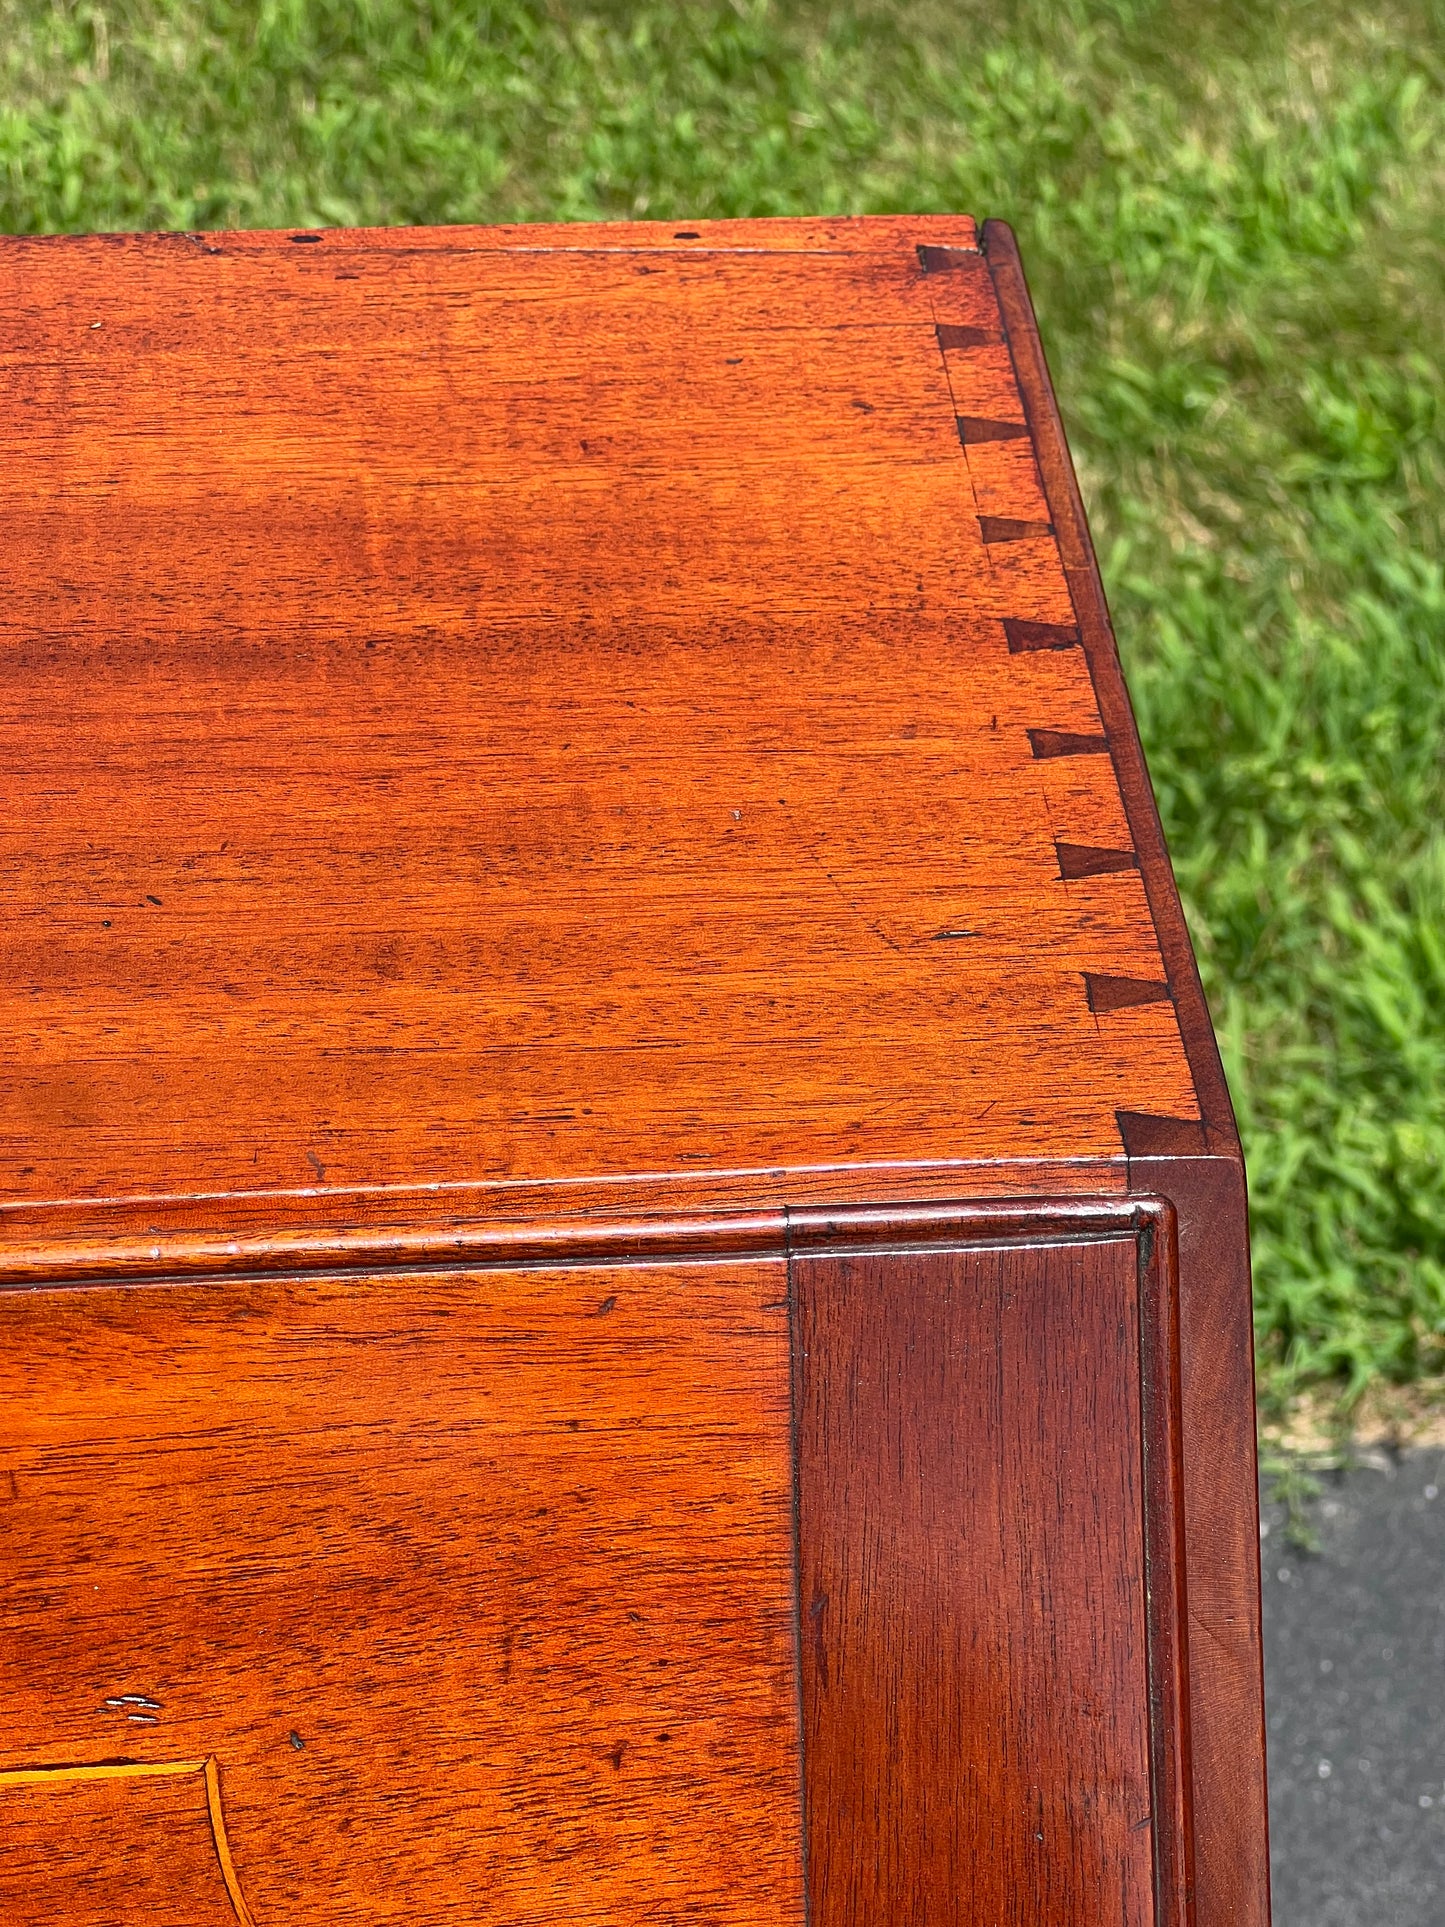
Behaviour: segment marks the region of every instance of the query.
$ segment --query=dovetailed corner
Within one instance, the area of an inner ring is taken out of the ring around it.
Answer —
[[[981,326],[938,323],[935,328],[940,350],[963,350],[1001,345],[1003,337],[1000,330]]]
[[[1206,1129],[1203,1120],[1177,1118],[1119,1110],[1115,1114],[1126,1157],[1136,1158],[1202,1155],[1207,1150]]]
[[[1061,879],[1075,880],[1138,869],[1138,857],[1134,851],[1076,845],[1057,841],[1055,847]]]
[[[1084,981],[1090,1011],[1098,1013],[1172,1001],[1172,992],[1167,982],[1097,974],[1085,972]]]
[[[978,517],[983,542],[988,546],[1030,539],[1051,539],[1056,535],[1053,522],[994,516]]]
[[[1076,626],[1013,618],[1003,618],[1003,624],[1009,653],[1022,653],[1073,648],[1080,645],[1080,632]]]
[[[1106,754],[1110,748],[1106,735],[1030,728],[1027,732],[1034,758],[1040,760],[1079,755]]]
[[[959,415],[955,419],[961,442],[966,446],[973,444],[1028,439],[1029,431],[1026,423]]]
[[[962,270],[981,271],[983,267],[982,257],[978,248],[950,247],[931,245],[919,245],[917,251],[920,263],[925,273],[936,273]]]

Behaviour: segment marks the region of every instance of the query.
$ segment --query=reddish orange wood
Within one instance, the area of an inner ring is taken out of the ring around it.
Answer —
[[[1239,1147],[1023,277],[1006,228],[932,218],[1,241],[0,710],[9,803],[0,837],[0,1295],[17,1423],[0,1655],[33,1716],[0,1764],[0,1910],[17,1918],[159,1923],[168,1904],[138,1871],[122,1918],[104,1861],[111,1813],[169,1814],[194,1904],[289,1920],[488,1919],[795,1921],[808,1877],[819,1927],[951,1921],[967,1891],[1004,1923],[1153,1921],[1194,1927],[1264,1927],[1266,1903],[1247,1253]],[[907,1596],[905,1567],[845,1586],[798,1696],[798,1573],[919,1532],[962,1573],[941,1490],[979,1439],[1019,1526],[987,1540],[994,1578],[928,1597],[918,1640],[876,1607]],[[965,1638],[1040,1654],[1047,1608],[1067,1691],[1037,1700],[1006,1681],[1012,1738],[925,1717]],[[869,1424],[906,1416],[926,1481],[898,1498],[847,1403],[864,1340],[880,1390]],[[1171,1222],[1178,1207],[1179,1406],[1161,1375],[1172,1313],[1157,1253],[1128,1312],[1124,1256]],[[1092,1789],[1041,1860],[1008,1801],[1030,1774]],[[853,1825],[896,1715],[890,1797],[953,1816],[925,1837]],[[1036,1395],[950,1419],[985,1342]],[[1049,1480],[1067,1456],[1112,1466],[1089,1537]],[[790,1261],[806,1355],[798,1439],[790,1431],[784,1276]],[[816,1280],[871,1279],[868,1319],[819,1322]],[[1106,1364],[1087,1382],[1063,1370],[1054,1301]],[[117,1683],[137,1665],[172,1691],[154,1731]],[[598,1462],[563,1419],[583,1392],[602,1417]],[[998,1301],[992,1336],[982,1278],[1022,1279],[1029,1317]],[[938,1332],[960,1335],[941,1380],[917,1375]],[[617,1305],[589,1320],[577,1293],[615,1275]],[[1154,1789],[1147,1835],[1125,1813],[1142,1771]],[[109,1759],[184,1772],[95,1779]],[[523,1603],[486,1581],[512,1559]],[[5,1779],[60,1764],[78,1780]]]
[[[210,1761],[175,1761],[156,1769],[139,1765],[59,1768],[39,1774],[0,1774],[0,1894],[8,1927],[123,1927],[126,1922],[186,1921],[189,1927],[251,1927],[249,1908],[231,1862],[219,1796],[219,1777]]]
[[[779,1257],[688,1265],[541,1269],[0,1294],[7,1581],[0,1597],[0,1682],[11,1716],[0,1782],[0,1919],[84,1890],[93,1910],[49,1914],[111,1927],[184,1919],[206,1824],[205,1789],[187,1779],[58,1780],[23,1771],[123,1757],[152,1765],[215,1759],[238,1884],[255,1921],[552,1923],[801,1923],[786,1267]],[[174,1823],[187,1847],[169,1859],[161,1849]],[[213,1854],[204,1891],[225,1896]]]
[[[14,1199],[559,1178],[1007,1158],[1118,1160],[1117,1109],[1198,1115],[1173,1011],[1090,1012],[1083,974],[1159,975],[1158,949],[1140,877],[1060,878],[1056,840],[1126,846],[1128,828],[1108,756],[1037,760],[1030,730],[1099,737],[1099,706],[1081,650],[1011,653],[1001,620],[1073,620],[1053,538],[985,542],[983,516],[1035,517],[1037,475],[1026,444],[960,444],[958,413],[1024,418],[1007,346],[940,350],[935,324],[1002,322],[985,258],[925,273],[913,227],[892,222],[861,246],[641,245],[567,231],[567,245],[415,244],[402,234],[0,244],[0,362],[14,403],[0,432],[0,504],[8,499],[0,724],[13,748],[4,894],[8,957],[0,1185]],[[982,484],[974,468],[1004,451],[1025,480]]]

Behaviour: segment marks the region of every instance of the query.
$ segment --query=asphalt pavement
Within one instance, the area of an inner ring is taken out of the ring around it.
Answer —
[[[1275,1927],[1445,1927],[1445,1451],[1430,1448],[1396,1455],[1374,1450],[1348,1471],[1325,1474],[1306,1514],[1318,1547],[1308,1552],[1288,1543],[1283,1507],[1266,1501],[1262,1550]]]

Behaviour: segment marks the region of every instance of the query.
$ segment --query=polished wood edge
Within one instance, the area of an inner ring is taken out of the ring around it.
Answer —
[[[38,1244],[0,1252],[0,1290],[236,1278],[326,1272],[402,1272],[607,1263],[650,1263],[941,1243],[1076,1242],[1082,1237],[1133,1236],[1150,1208],[1148,1199],[1101,1196],[1057,1201],[1020,1199],[930,1200],[870,1205],[784,1206],[754,1212],[539,1221],[517,1224],[312,1231],[251,1238],[206,1236],[120,1241],[104,1246],[82,1243]]]
[[[314,1251],[322,1264],[374,1253],[378,1262],[460,1237],[504,1235],[548,1225],[701,1220],[781,1211],[791,1201],[841,1208],[860,1203],[1027,1199],[1042,1196],[1123,1197],[1128,1190],[1126,1159],[1116,1155],[1092,1158],[822,1166],[765,1170],[621,1175],[615,1178],[284,1190],[16,1202],[0,1205],[0,1277],[85,1270],[128,1273],[171,1269],[268,1269]]]
[[[1207,1151],[1240,1155],[1234,1113],[1118,655],[1111,619],[1076,477],[1014,234],[1006,222],[989,220],[982,227],[983,251],[992,277],[1073,604],[1117,775],[1205,1126]]]
[[[1182,1402],[1178,1301],[1179,1262],[1177,1213],[1166,1198],[1139,1199],[1142,1220],[1138,1243],[1142,1486],[1145,1510],[1145,1551],[1156,1916],[1158,1927],[1191,1927],[1194,1920],[1194,1823],[1192,1791],[1186,1559],[1181,1422]]]
[[[1127,1199],[1098,1198],[943,1201],[839,1208],[813,1205],[786,1209],[789,1255],[803,1256],[815,1251],[840,1252],[920,1245],[1042,1244],[1075,1243],[1092,1238],[1121,1238],[1137,1235],[1157,1210],[1155,1201],[1132,1196]]]
[[[205,1236],[119,1241],[105,1248],[85,1244],[43,1245],[0,1252],[0,1290],[53,1285],[136,1284],[327,1272],[401,1272],[493,1269],[554,1264],[651,1262],[783,1253],[786,1245],[786,1214],[775,1210],[749,1214],[488,1224],[446,1230],[433,1226],[343,1229],[237,1238]]]
[[[1163,1155],[1130,1159],[1131,1189],[1171,1201],[1177,1221],[1184,1536],[1191,1642],[1188,1661],[1198,1927],[1268,1927],[1270,1912],[1253,1317],[1245,1178],[1239,1157]]]
[[[411,227],[221,230],[0,236],[0,255],[24,256],[37,250],[168,250],[191,256],[368,250],[380,253],[665,251],[671,253],[725,251],[912,253],[921,241],[976,254],[980,243],[975,218],[961,214],[926,215],[842,215],[831,217],[768,217],[626,222],[581,221]]]

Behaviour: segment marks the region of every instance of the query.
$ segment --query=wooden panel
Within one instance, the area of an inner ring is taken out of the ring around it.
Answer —
[[[0,1294],[0,1495],[6,1500],[0,1654],[8,1733],[0,1760],[0,1917],[50,1927],[193,1927],[228,1917],[227,1865],[256,1925],[448,1922],[629,1927],[644,1918],[725,1927],[796,1927],[802,1913],[788,1338],[782,1261],[755,1260],[16,1291]],[[155,1771],[97,1777],[95,1767],[119,1760]]]
[[[1238,1144],[1021,270],[1005,228],[932,218],[341,234],[0,239],[0,727],[11,805],[0,836],[0,1243],[18,1281],[192,1274],[197,1338],[140,1341],[173,1391],[328,1287],[252,1275],[357,1265],[356,1303],[389,1306],[386,1268],[555,1260],[536,1223],[612,1219],[590,1255],[658,1256],[689,1213],[753,1214],[727,1252],[766,1271],[785,1205],[1158,1190],[1180,1199],[1201,1927],[1260,1927],[1265,1905],[1246,1261]],[[200,1491],[203,1418],[173,1440],[134,1377],[126,1321],[168,1293],[103,1289],[5,1311],[64,1411],[68,1342],[95,1397],[45,1465],[73,1497],[73,1542],[133,1580],[94,1497],[101,1414],[156,1522],[156,1569],[186,1574],[196,1501],[171,1518],[160,1485],[171,1451],[185,1495]],[[675,1907],[658,1778],[640,1741],[621,1757],[647,1782],[632,1819],[545,1844],[559,1873],[537,1920],[585,1905]],[[83,1843],[103,1806],[170,1802],[215,1891],[194,1772],[212,1760],[235,1830],[260,1829],[261,1742],[236,1766],[195,1709],[172,1785],[46,1782]],[[246,1570],[277,1613],[255,1623],[256,1654],[305,1654],[286,1489],[261,1488],[224,1399],[216,1406],[218,1489],[282,1548]],[[386,1553],[399,1560],[439,1478],[459,1544],[484,1515],[431,1432],[430,1394],[396,1369],[387,1395],[431,1444],[405,1459],[374,1408],[357,1421],[410,1509]],[[534,1865],[543,1823],[472,1748],[462,1777],[511,1905],[498,1813]],[[286,1362],[335,1386],[394,1368],[387,1333],[364,1322]],[[40,1627],[70,1638],[43,1590],[14,1600],[49,1729],[71,1717]],[[397,1649],[478,1704],[474,1649],[443,1659],[399,1578],[382,1601],[411,1615]],[[398,1717],[376,1757],[414,1803],[423,1862],[447,1828]],[[768,1829],[785,1749],[745,1771],[720,1737],[706,1761]],[[1137,1854],[1113,1814],[1060,1865],[1074,1879],[1093,1853],[1130,1907]],[[342,1478],[338,1534],[312,1562],[350,1599],[366,1527]],[[363,1693],[340,1727],[343,1765],[287,1743],[266,1774],[360,1772]],[[697,1909],[732,1835],[717,1831],[669,1858]],[[559,1641],[591,1597],[554,1597],[535,1539],[519,1537]],[[655,1393],[675,1448],[686,1427],[650,1378],[612,1442],[643,1440]],[[338,1442],[318,1421],[302,1452],[314,1518]],[[362,1786],[365,1836],[389,1854],[381,1780]],[[483,1434],[497,1396],[442,1377]],[[180,1625],[211,1578],[156,1601]],[[654,1496],[664,1519],[694,1521],[682,1484]],[[443,1545],[423,1540],[437,1586],[461,1586]],[[717,1596],[779,1601],[729,1570]],[[236,1700],[258,1734],[260,1662]],[[72,1560],[65,1612],[97,1608]],[[276,1387],[253,1358],[224,1382]],[[360,1669],[399,1708],[401,1676]],[[334,1839],[316,1877],[343,1880]]]
[[[811,1917],[817,1927],[888,1921],[891,1927],[1156,1927],[1181,1927],[1187,1916],[1188,1841],[1177,1621],[1168,1266],[1132,1236],[1093,1242],[800,1256],[794,1261],[804,1699]]]
[[[1145,897],[1110,877],[1063,879],[1055,842],[1108,846],[1123,808],[1110,755],[1038,757],[1037,740],[1111,742],[1081,648],[1015,648],[1030,625],[1075,634],[1067,561],[1043,516],[1029,443],[976,437],[1027,422],[994,280],[967,219],[666,228],[0,241],[0,516],[0,720],[12,805],[0,835],[1,1200],[608,1180],[985,1160],[1121,1160],[1116,1112],[1199,1116],[1174,1014],[1104,1037],[1086,1003],[1084,976],[1163,974]]]

